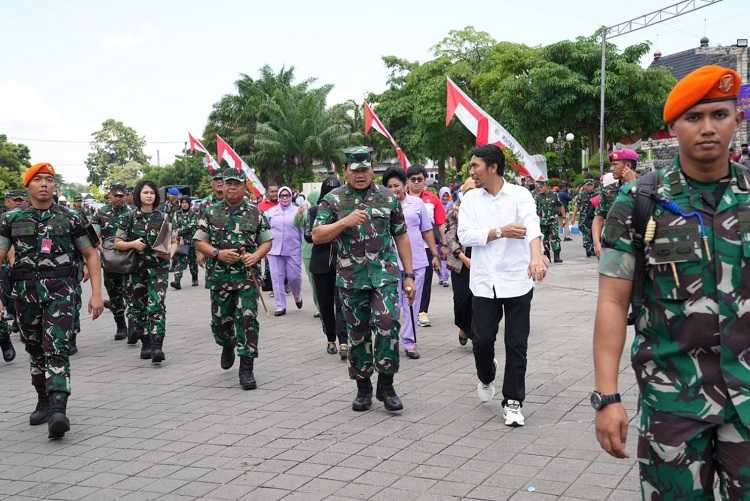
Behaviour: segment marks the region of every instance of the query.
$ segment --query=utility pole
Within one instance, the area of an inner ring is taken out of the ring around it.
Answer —
[[[683,0],[663,8],[605,28],[601,32],[602,56],[601,60],[600,119],[600,143],[599,160],[600,174],[604,169],[605,140],[605,114],[606,110],[605,101],[606,67],[606,44],[608,39],[627,34],[676,18],[702,8],[718,3],[723,0]]]

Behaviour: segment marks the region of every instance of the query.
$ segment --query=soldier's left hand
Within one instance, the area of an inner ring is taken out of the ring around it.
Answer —
[[[259,259],[255,254],[256,253],[248,253],[246,252],[242,254],[241,259],[244,265],[249,268],[253,266],[258,263]]]
[[[409,301],[409,304],[413,304],[415,297],[415,286],[413,278],[405,278],[403,281],[403,287]]]
[[[93,320],[97,319],[101,314],[103,312],[104,308],[103,302],[101,296],[92,296],[89,301],[88,307],[88,311],[92,316]]]

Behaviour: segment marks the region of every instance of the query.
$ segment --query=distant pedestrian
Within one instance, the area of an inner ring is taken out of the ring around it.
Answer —
[[[302,276],[301,250],[302,234],[301,221],[299,217],[306,207],[297,207],[292,204],[292,190],[287,187],[283,187],[278,191],[279,204],[267,210],[265,214],[273,235],[273,241],[271,250],[267,256],[269,262],[276,309],[274,316],[281,316],[286,314],[286,303],[285,284],[288,283],[298,309],[302,309],[303,303],[301,294]]]

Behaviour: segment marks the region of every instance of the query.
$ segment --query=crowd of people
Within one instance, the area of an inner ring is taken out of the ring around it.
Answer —
[[[183,272],[189,268],[193,287],[198,285],[198,267],[204,267],[211,300],[211,331],[221,350],[220,367],[228,371],[239,357],[239,385],[246,390],[257,388],[253,363],[259,352],[258,302],[266,290],[274,299],[277,318],[286,315],[288,293],[301,310],[304,266],[329,354],[348,360],[349,376],[357,383],[353,411],[370,410],[373,396],[391,413],[405,409],[394,385],[402,351],[408,359],[420,359],[417,339],[421,328],[430,327],[429,308],[433,277],[453,290],[454,318],[461,346],[471,341],[480,403],[495,398],[497,371],[503,369],[500,409],[506,426],[523,426],[528,343],[535,284],[544,280],[553,264],[563,264],[562,248],[577,225],[587,258],[599,258],[599,293],[594,332],[595,389],[589,398],[596,413],[596,435],[603,449],[615,457],[625,457],[628,419],[617,388],[627,323],[635,327],[632,361],[639,387],[640,422],[638,444],[643,492],[654,498],[694,499],[711,492],[716,471],[724,497],[739,500],[750,493],[750,423],[748,359],[750,320],[750,174],[747,146],[743,144],[739,156],[728,148],[742,118],[735,108],[740,78],[734,70],[709,65],[687,75],[673,88],[664,107],[664,120],[680,146],[673,167],[642,173],[637,151],[623,148],[610,153],[611,172],[600,179],[585,179],[580,187],[550,185],[545,179],[511,182],[502,150],[494,145],[475,146],[469,153],[470,178],[432,192],[424,165],[388,169],[376,180],[368,147],[347,148],[344,179],[332,174],[307,198],[286,186],[270,186],[262,200],[251,199],[243,172],[230,168],[212,176],[212,193],[198,204],[170,190],[162,202],[157,185],[144,179],[129,192],[120,182],[111,184],[107,203],[92,214],[76,201],[71,209],[54,202],[55,170],[48,162],[34,165],[23,174],[25,192],[6,192],[4,213],[0,221],[0,260],[3,264],[4,303],[12,323],[0,322],[0,349],[6,362],[17,357],[8,333],[18,330],[30,358],[30,376],[39,400],[29,419],[31,425],[47,423],[50,438],[61,438],[69,428],[66,406],[71,387],[69,357],[76,352],[75,337],[80,328],[81,282],[91,283],[88,311],[95,320],[106,306],[114,315],[116,340],[142,344],[140,356],[156,365],[165,362],[166,295],[169,285],[179,291]],[[500,320],[504,319],[504,367],[494,356]],[[108,301],[102,301],[102,270]]]

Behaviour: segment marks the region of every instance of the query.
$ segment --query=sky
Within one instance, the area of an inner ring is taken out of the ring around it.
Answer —
[[[328,104],[354,99],[361,102],[368,92],[380,92],[386,88],[387,72],[381,59],[385,54],[421,61],[431,58],[431,48],[452,30],[471,25],[501,40],[536,46],[592,34],[599,26],[615,24],[670,4],[676,0],[589,1],[507,0],[464,2],[442,0],[418,1],[284,1],[265,2],[216,0],[211,2],[130,0],[126,2],[29,0],[25,2],[3,2],[0,8],[0,133],[31,148],[32,161],[51,161],[67,181],[84,182],[88,173],[84,164],[92,134],[109,117],[123,122],[147,138],[146,153],[164,166],[181,152],[188,130],[200,138],[213,103],[234,90],[234,83],[243,72],[255,78],[264,63],[276,68],[294,66],[298,78],[316,77],[319,84],[334,84]],[[706,34],[712,46],[734,44],[738,38],[749,38],[750,1],[725,0],[701,10],[613,40],[621,47],[648,40],[665,55],[699,46],[699,39]],[[650,54],[641,64],[650,63]]]

